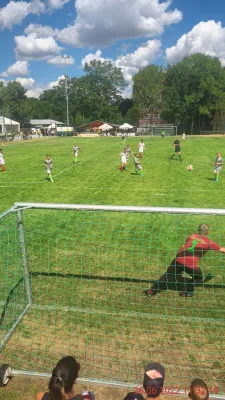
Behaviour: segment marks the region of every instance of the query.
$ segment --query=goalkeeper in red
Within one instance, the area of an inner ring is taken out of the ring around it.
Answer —
[[[209,226],[206,224],[201,224],[198,228],[198,233],[190,235],[183,246],[179,250],[175,258],[171,263],[166,272],[161,276],[159,280],[154,283],[150,289],[143,291],[144,295],[150,297],[155,295],[160,292],[171,288],[176,289],[181,286],[185,290],[179,293],[181,297],[192,297],[194,293],[195,284],[203,283],[204,280],[202,272],[198,265],[199,260],[210,250],[225,253],[225,248],[220,247],[220,246],[206,237],[209,233]],[[184,272],[191,276],[191,279],[183,277]]]

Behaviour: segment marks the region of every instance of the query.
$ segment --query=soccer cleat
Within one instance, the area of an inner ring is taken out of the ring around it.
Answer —
[[[187,292],[180,292],[179,295],[181,297],[186,297],[184,298],[189,297],[193,297],[193,293]]]
[[[145,291],[144,289],[143,294],[148,297],[152,297],[154,295],[152,290],[150,289],[146,290]]]

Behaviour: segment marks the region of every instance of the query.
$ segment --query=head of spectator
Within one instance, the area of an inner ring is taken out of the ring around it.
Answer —
[[[154,363],[149,363],[145,368],[145,372],[144,376],[143,387],[144,388],[147,395],[147,399],[154,398],[154,399],[158,399],[163,389],[164,382],[165,376],[165,369],[160,363],[152,362]]]
[[[139,393],[131,392],[129,393],[125,396],[124,400],[144,400],[144,397]]]
[[[48,400],[62,400],[72,398],[74,397],[73,386],[78,376],[80,368],[80,364],[76,361],[74,357],[70,356],[62,358],[57,364],[55,368],[53,369],[51,378],[48,386],[49,390],[49,393],[39,392],[36,397],[36,400],[43,399]]]
[[[209,398],[209,390],[206,384],[203,380],[199,379],[194,379],[191,383],[190,391],[189,396],[192,400],[208,400]]]

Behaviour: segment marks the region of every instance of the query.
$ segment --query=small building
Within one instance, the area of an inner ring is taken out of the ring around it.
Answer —
[[[0,134],[4,135],[7,133],[19,133],[20,131],[20,123],[11,119],[7,118],[3,116],[0,116]]]
[[[65,124],[63,123],[55,120],[49,119],[34,119],[30,120],[30,125],[34,128],[45,128],[45,129],[49,127],[54,125],[57,126],[61,126]]]
[[[110,125],[115,129],[116,129],[120,126],[115,124],[110,123],[103,121],[97,120],[92,122],[84,124],[83,124],[77,127],[78,131],[81,132],[88,132],[97,130],[100,126],[106,123]]]
[[[221,110],[216,112],[212,122],[212,129],[214,133],[218,132],[219,133],[225,133],[225,110]]]

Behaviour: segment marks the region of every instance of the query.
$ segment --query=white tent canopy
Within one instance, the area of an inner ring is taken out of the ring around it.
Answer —
[[[20,132],[20,123],[5,117],[1,116],[0,117],[0,129],[1,133],[12,132]]]
[[[133,127],[133,126],[127,123],[125,123],[119,127],[120,129],[125,130],[132,129]]]
[[[47,129],[55,129],[56,128],[56,124],[54,123],[53,123],[47,127],[49,128]]]
[[[113,129],[114,128],[110,125],[105,123],[106,124],[101,125],[98,129],[103,130],[101,131],[105,131]]]

